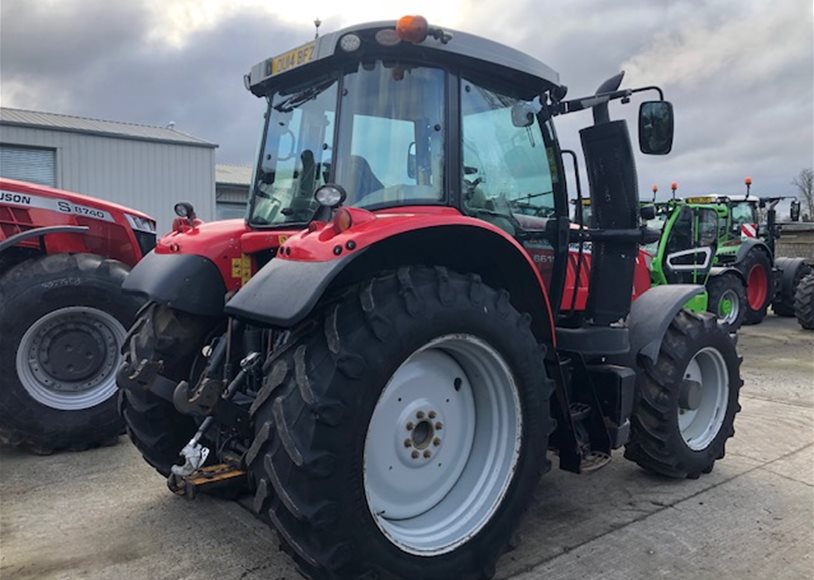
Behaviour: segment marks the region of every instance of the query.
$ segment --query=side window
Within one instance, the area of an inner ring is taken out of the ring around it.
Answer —
[[[714,210],[706,208],[700,208],[698,211],[698,218],[697,222],[698,226],[697,238],[699,246],[714,246],[717,240],[718,225],[717,220],[717,214]]]
[[[552,215],[554,211],[554,199],[551,168],[542,131],[534,113],[539,110],[539,105],[499,93],[462,79],[461,105],[463,141],[462,145],[464,169],[462,188],[466,208],[473,214],[492,212],[542,217]]]

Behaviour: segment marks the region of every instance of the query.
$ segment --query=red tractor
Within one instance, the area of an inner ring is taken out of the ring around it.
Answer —
[[[115,440],[124,427],[117,411],[115,377],[127,328],[131,325],[142,300],[121,292],[121,284],[128,272],[155,244],[155,222],[144,213],[82,195],[20,181],[0,179],[0,368],[0,442],[44,454],[60,448],[80,449]]]
[[[659,234],[642,227],[633,150],[625,121],[610,119],[608,103],[656,90],[659,100],[641,103],[638,140],[643,153],[667,154],[673,139],[673,112],[658,88],[620,89],[621,73],[602,84],[593,96],[569,100],[556,72],[533,57],[484,38],[430,26],[424,18],[412,17],[345,28],[252,67],[245,84],[269,104],[246,223],[197,225],[186,206],[178,207],[184,224],[128,275],[125,287],[152,300],[132,330],[127,359],[119,374],[123,411],[133,441],[179,495],[221,486],[251,491],[257,514],[272,525],[306,577],[475,578],[491,576],[553,455],[563,470],[581,474],[607,465],[615,448],[648,471],[676,478],[696,478],[711,471],[732,434],[741,382],[735,342],[711,314],[692,314],[681,308],[702,286],[668,285],[649,289],[632,301],[640,244],[654,241]],[[590,108],[594,123],[580,131],[593,209],[591,227],[571,227],[563,158],[554,129],[555,117]]]

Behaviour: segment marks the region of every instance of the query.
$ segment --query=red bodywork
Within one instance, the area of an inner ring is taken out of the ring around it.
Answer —
[[[192,227],[178,228],[182,231],[173,231],[163,236],[158,242],[155,249],[156,254],[183,254],[198,255],[208,258],[218,267],[228,291],[237,290],[258,268],[257,253],[271,251],[274,255],[281,244],[299,230],[252,230],[242,219],[233,219],[206,223],[197,223]]]
[[[25,182],[0,178],[0,241],[23,232],[42,227],[66,225],[71,226],[85,226],[90,229],[84,233],[60,233],[20,241],[18,247],[40,250],[43,243],[46,254],[69,253],[91,253],[115,259],[132,266],[143,257],[138,240],[125,214],[155,223],[152,218],[141,212],[116,204],[76,193]]]
[[[314,222],[308,229],[290,237],[285,246],[285,251],[280,253],[280,258],[304,261],[328,261],[364,248],[389,237],[409,231],[427,228],[456,225],[481,228],[493,232],[518,249],[535,272],[540,291],[544,296],[550,314],[548,296],[554,258],[554,253],[550,246],[542,244],[528,244],[524,246],[502,229],[482,220],[462,215],[457,209],[449,207],[417,206],[371,212],[356,208],[341,208],[350,214],[352,225],[350,229],[340,233],[333,223]],[[579,259],[576,247],[570,249],[566,281],[561,306],[562,310],[584,310],[586,306],[591,259],[590,248],[588,243],[582,257],[577,288],[576,299],[572,301]],[[634,277],[633,300],[650,288],[650,277],[645,258],[645,254],[642,249],[637,260]],[[523,227],[542,229],[546,226],[544,219],[523,217]],[[356,245],[354,249],[348,250],[348,241]],[[340,248],[342,253],[337,256],[335,248]]]

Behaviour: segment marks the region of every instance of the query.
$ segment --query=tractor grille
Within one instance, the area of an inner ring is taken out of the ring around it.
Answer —
[[[156,243],[156,234],[152,233],[143,232],[134,230],[134,234],[136,238],[142,254],[143,256],[150,252],[155,247]]]

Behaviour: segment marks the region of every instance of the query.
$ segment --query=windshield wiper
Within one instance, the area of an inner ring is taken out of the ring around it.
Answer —
[[[292,95],[287,98],[273,107],[277,112],[288,113],[308,101],[314,99],[332,85],[335,83],[334,78],[319,85],[316,85]]]

